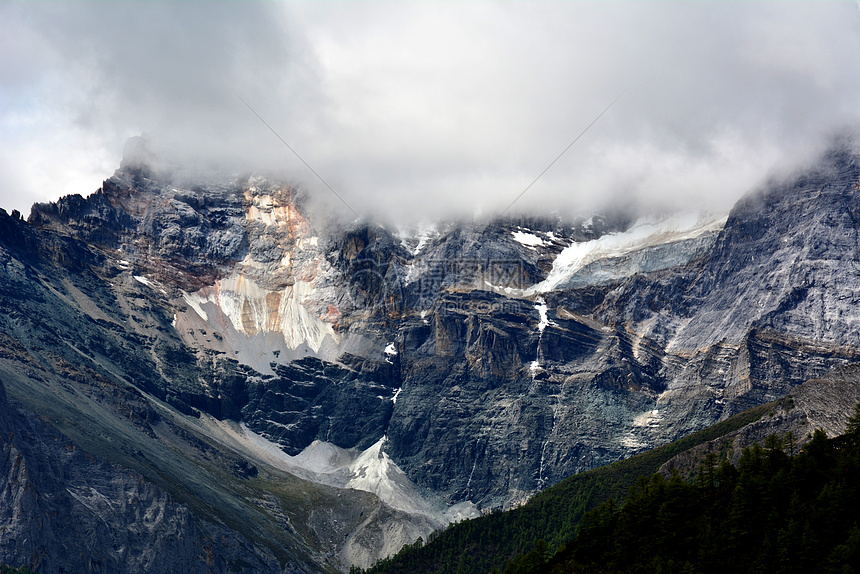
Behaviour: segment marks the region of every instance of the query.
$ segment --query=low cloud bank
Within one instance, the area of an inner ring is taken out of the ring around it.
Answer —
[[[0,104],[0,206],[27,212],[30,204],[70,193],[89,194],[119,165],[123,144],[131,136],[146,132],[170,161],[282,173],[337,207],[339,201],[240,100],[244,99],[354,210],[402,220],[503,211],[619,94],[624,94],[515,204],[512,211],[588,211],[606,204],[635,205],[644,210],[724,209],[766,177],[813,157],[836,131],[857,126],[860,95],[860,11],[855,3],[660,3],[470,3],[464,7],[445,3],[71,3],[8,3],[0,7]]]

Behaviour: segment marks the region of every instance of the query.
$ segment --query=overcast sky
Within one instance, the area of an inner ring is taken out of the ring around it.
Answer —
[[[517,210],[583,209],[604,200],[653,208],[724,208],[772,172],[808,158],[835,129],[857,126],[860,113],[860,13],[857,2],[762,3],[742,2],[530,2],[378,2],[262,3],[240,2],[0,2],[0,207],[28,212],[30,204],[71,193],[90,194],[118,167],[128,137],[147,132],[165,156],[185,162],[207,160],[244,169],[277,169],[320,196],[332,195],[239,100],[245,99],[354,209],[362,213],[384,209],[397,216],[501,211],[622,92],[622,96],[516,204]]]

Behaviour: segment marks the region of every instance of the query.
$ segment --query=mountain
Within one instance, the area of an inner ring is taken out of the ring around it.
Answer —
[[[622,212],[569,219],[537,216],[441,222],[405,229],[370,222],[337,220],[310,194],[263,175],[153,167],[143,139],[130,141],[121,167],[95,194],[34,205],[28,221],[0,213],[0,378],[11,398],[81,449],[145,480],[199,520],[233,531],[255,550],[258,562],[297,571],[364,566],[455,520],[522,504],[537,492],[570,476],[670,442],[748,409],[783,397],[800,384],[858,359],[857,310],[860,156],[851,140],[840,141],[812,168],[748,194],[729,214],[640,216]]]
[[[522,506],[505,512],[498,512],[453,525],[443,532],[432,535],[426,543],[406,546],[396,555],[381,561],[368,570],[368,574],[458,572],[462,574],[497,572],[549,571],[543,561],[534,561],[536,553],[545,559],[557,553],[550,563],[557,564],[569,561],[572,550],[580,544],[576,537],[582,523],[608,510],[623,508],[633,488],[652,482],[685,480],[698,485],[707,477],[709,465],[712,470],[725,464],[740,465],[747,449],[778,443],[785,454],[795,456],[818,432],[835,437],[844,433],[860,399],[860,365],[837,367],[821,379],[813,379],[793,389],[789,396],[748,410],[673,442],[609,465],[574,475],[536,495]],[[653,522],[660,512],[644,513],[644,527]],[[841,527],[834,535],[848,535],[848,528]],[[737,570],[722,563],[718,571]],[[610,540],[604,535],[607,544],[623,544],[620,540]],[[604,556],[595,566],[607,568]],[[676,531],[671,536],[685,535]]]

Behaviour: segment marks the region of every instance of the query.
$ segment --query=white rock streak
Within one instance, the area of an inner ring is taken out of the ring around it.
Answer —
[[[208,303],[214,304],[228,319],[237,332],[252,336],[258,333],[274,332],[283,334],[286,344],[293,349],[304,343],[317,352],[327,335],[337,342],[338,337],[331,325],[309,313],[302,303],[313,291],[310,282],[298,281],[281,291],[271,291],[263,289],[250,279],[237,273],[217,282],[213,288],[205,288],[192,294],[185,295],[184,300],[205,320],[209,319],[202,305]]]
[[[278,238],[285,253],[277,264],[253,258],[250,253],[236,267],[231,275],[217,280],[215,284],[195,292],[183,294],[183,300],[204,321],[208,322],[215,332],[227,333],[234,331],[251,339],[261,334],[281,334],[287,348],[295,350],[304,344],[316,353],[328,337],[336,343],[340,340],[332,324],[308,310],[307,303],[312,301],[318,311],[321,306],[315,288],[316,271],[312,270],[319,257],[319,237],[311,234],[310,226],[292,204],[289,189],[279,190],[278,195],[260,194],[257,187],[251,186],[245,193],[247,220],[255,225],[264,224],[271,236]],[[252,278],[268,270],[289,274],[292,283],[281,289],[264,288]],[[242,346],[243,342],[228,337],[229,344]],[[298,261],[311,262],[303,267]]]

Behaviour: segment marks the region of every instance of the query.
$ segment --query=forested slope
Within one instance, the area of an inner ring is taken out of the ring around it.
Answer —
[[[523,574],[535,572],[574,573],[699,572],[703,573],[804,572],[842,573],[859,571],[860,561],[860,417],[856,417],[850,433],[830,440],[820,429],[798,454],[792,455],[791,446],[773,434],[763,445],[746,448],[736,467],[726,461],[717,466],[715,457],[708,457],[696,480],[686,481],[676,474],[667,480],[661,474],[641,478],[622,507],[610,501],[584,517],[578,537],[548,562],[538,551],[520,558],[504,570],[510,574]]]

